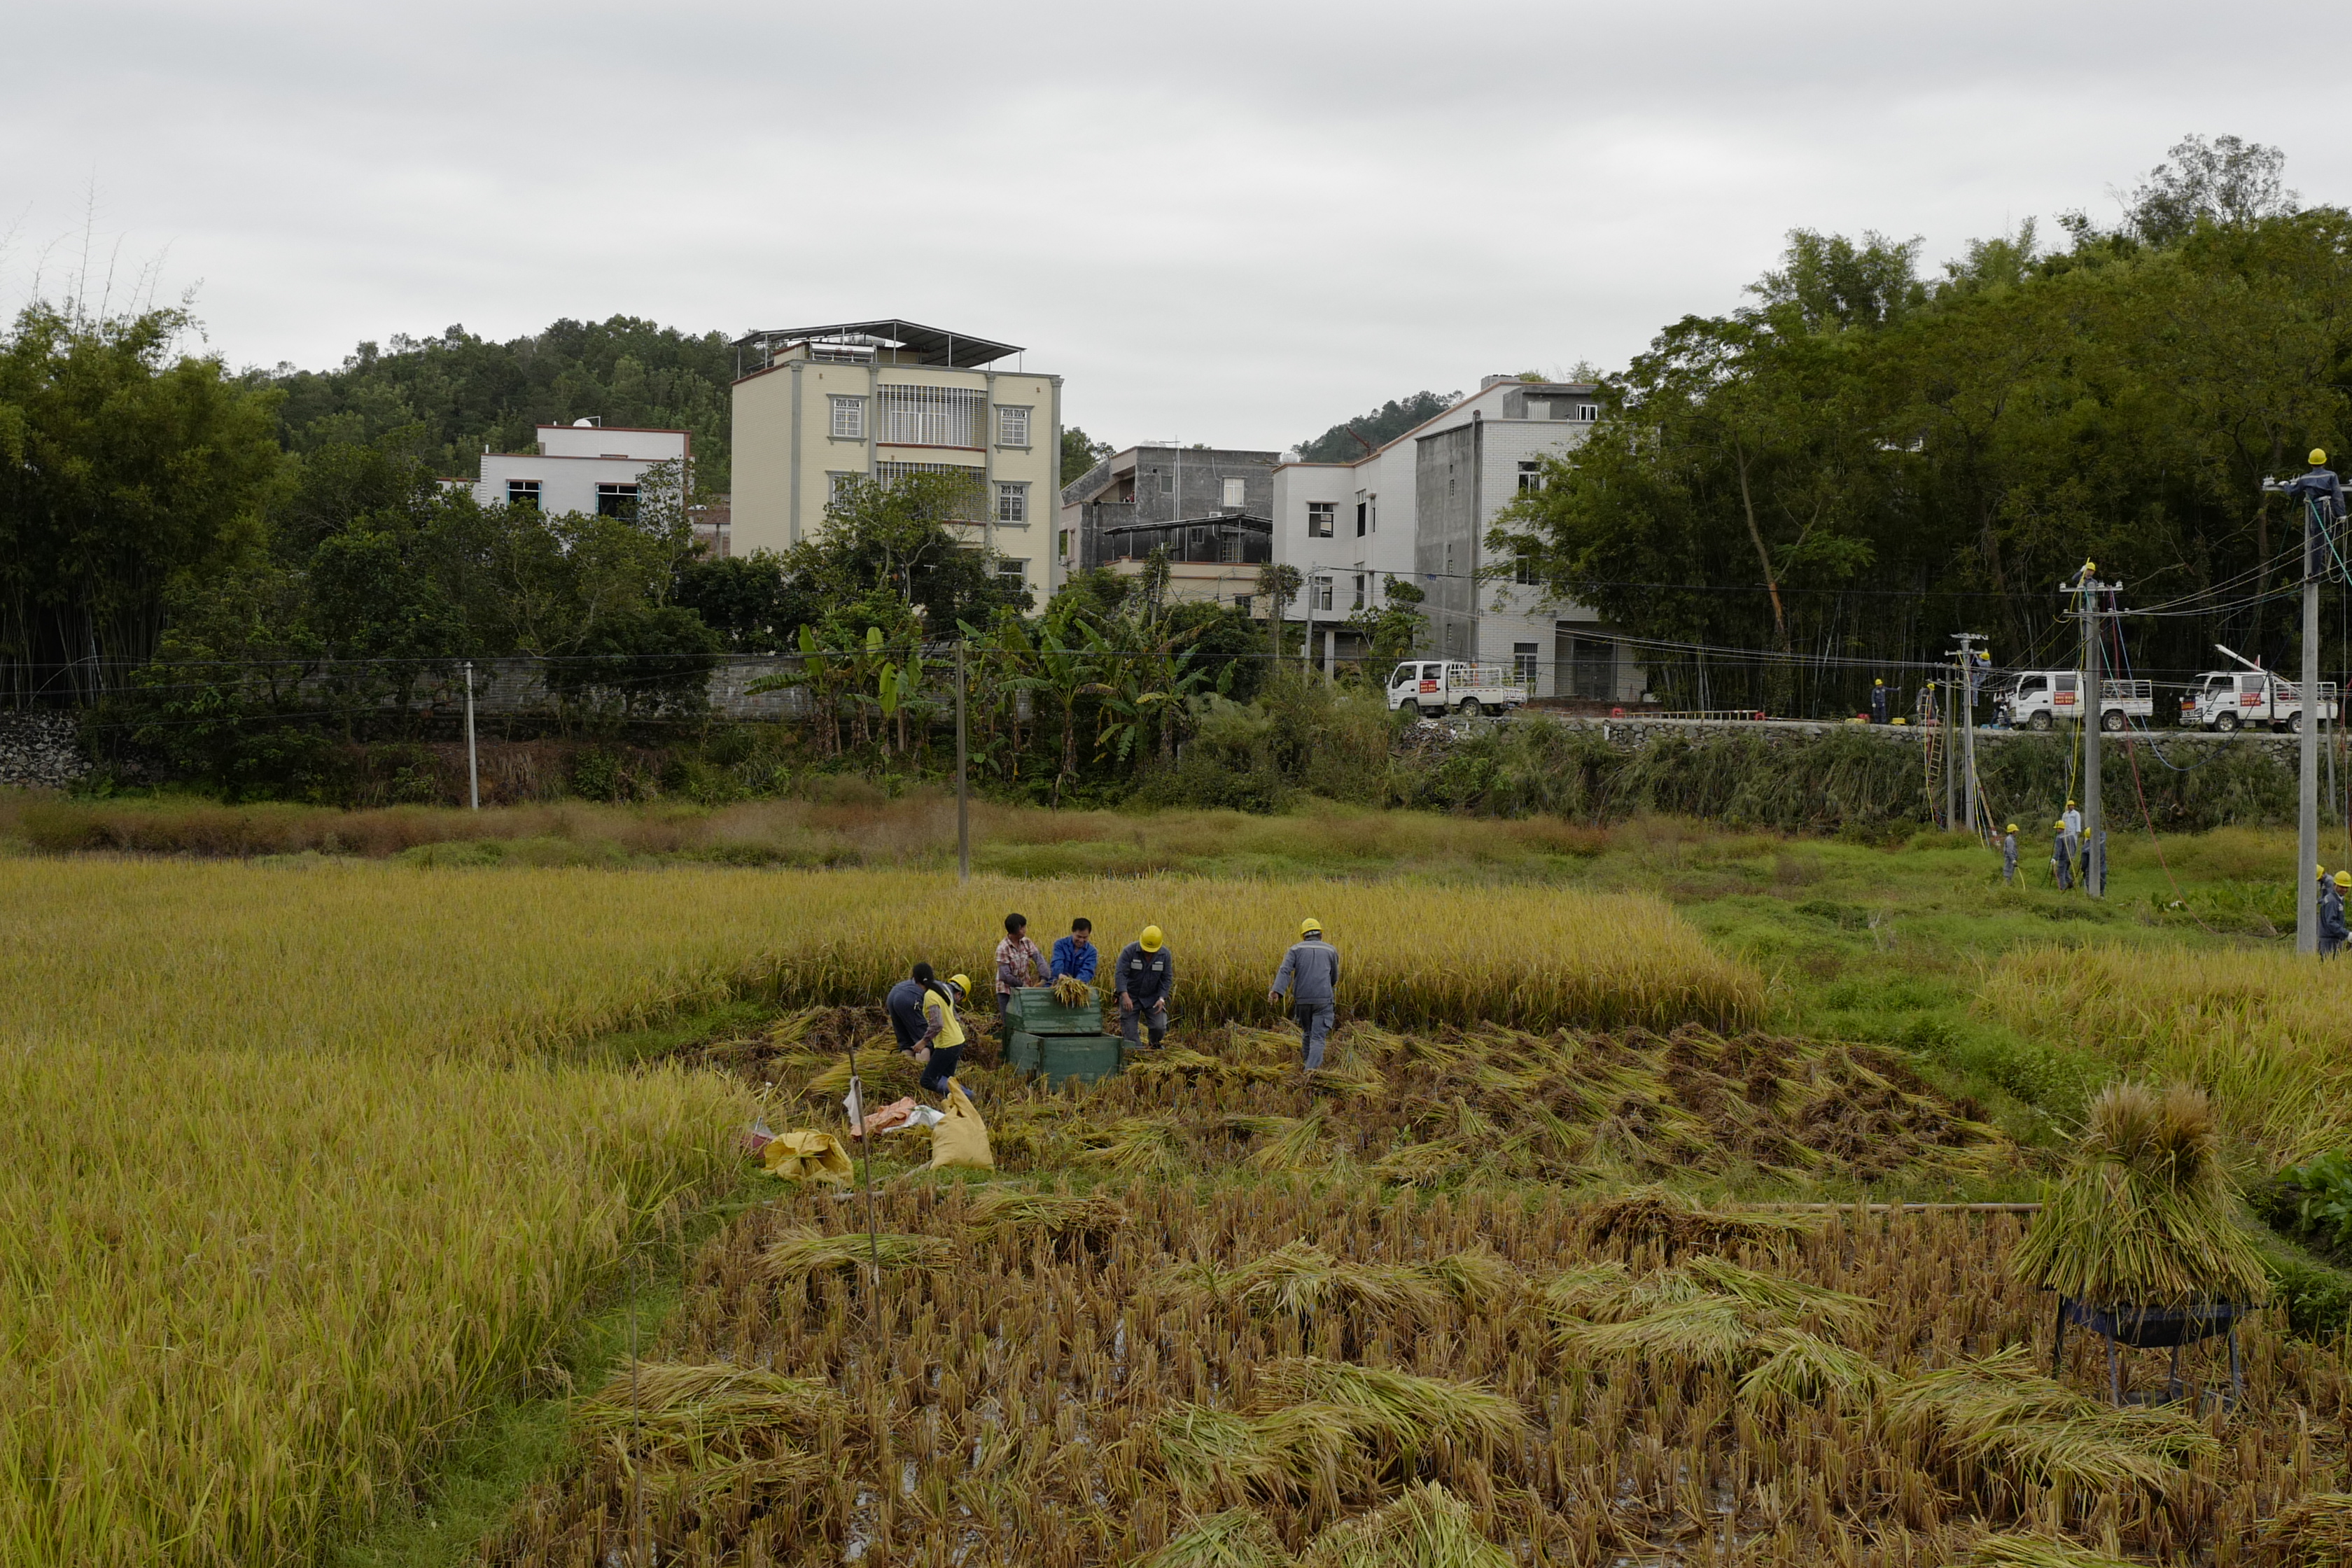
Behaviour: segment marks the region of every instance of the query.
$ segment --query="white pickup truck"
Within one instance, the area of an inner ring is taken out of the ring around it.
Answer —
[[[1388,689],[1388,707],[1392,713],[1411,705],[1425,715],[1433,716],[1450,710],[1472,717],[1486,712],[1502,712],[1527,702],[1532,692],[1507,666],[1451,661],[1407,661],[1395,668]]]
[[[2185,727],[2199,727],[2227,733],[2246,726],[2265,725],[2290,732],[2298,732],[2303,721],[2300,686],[2263,670],[2210,671],[2199,676],[2199,685],[2181,700],[2180,722]],[[2322,722],[2332,722],[2339,718],[2338,689],[2335,682],[2321,682],[2319,705]]]
[[[2042,731],[2049,731],[2055,722],[2078,722],[2085,713],[2081,696],[2084,681],[2079,670],[2020,671],[2008,678],[1992,695],[1998,721],[2010,726]],[[2100,681],[2100,727],[2106,731],[2122,731],[2131,719],[2148,721],[2153,715],[2152,686],[2148,680],[2110,679]]]

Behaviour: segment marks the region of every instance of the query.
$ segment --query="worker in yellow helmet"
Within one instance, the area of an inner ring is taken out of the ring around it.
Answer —
[[[1870,699],[1872,723],[1884,724],[1887,722],[1887,695],[1883,679],[1874,679]]]
[[[2322,957],[2336,955],[2343,951],[2347,934],[2346,902],[2347,890],[2352,890],[2352,871],[2338,870],[2331,882],[2324,883],[2318,907],[2318,952]]]
[[[1335,1015],[1337,984],[1339,973],[1339,956],[1336,947],[1324,940],[1320,921],[1311,917],[1301,921],[1298,941],[1288,949],[1268,991],[1268,1001],[1280,1001],[1287,992],[1293,1015],[1302,1030],[1304,1069],[1313,1071],[1321,1066],[1325,1042]]]
[[[2053,864],[2056,886],[2062,890],[2071,889],[2074,884],[2073,868],[2074,836],[2069,832],[2067,823],[2063,818],[2054,824],[2055,837],[2053,847]]]
[[[1141,1031],[1148,1029],[1150,1048],[1160,1049],[1168,1026],[1168,1006],[1173,984],[1172,955],[1167,951],[1161,929],[1155,924],[1143,928],[1137,941],[1126,944],[1113,970],[1120,1008],[1122,1037],[1130,1047],[1140,1044]]]
[[[2289,497],[2319,506],[2322,521],[2340,522],[2347,515],[2339,477],[2326,465],[2327,454],[2324,449],[2315,448],[2310,452],[2310,470],[2279,488]],[[2270,481],[2265,481],[2264,489],[2271,489]]]
[[[2005,885],[2014,885],[2018,861],[2018,824],[2010,822],[2000,842],[2003,858],[2002,877]]]

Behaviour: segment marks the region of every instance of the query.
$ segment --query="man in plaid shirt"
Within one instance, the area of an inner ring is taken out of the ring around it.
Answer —
[[[1045,966],[1042,952],[1026,933],[1026,917],[1016,912],[1006,915],[1004,921],[1005,936],[996,948],[995,990],[999,1008],[1001,1032],[1009,1039],[1009,1010],[1013,993],[1019,987],[1042,984]]]

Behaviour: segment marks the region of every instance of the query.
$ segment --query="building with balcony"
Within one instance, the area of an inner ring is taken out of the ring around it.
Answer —
[[[1264,516],[1221,512],[1162,522],[1124,522],[1106,528],[1099,543],[1101,564],[1125,574],[1139,574],[1155,548],[1167,550],[1169,562],[1167,600],[1250,605],[1260,568],[1272,559],[1272,523]]]
[[[1355,462],[1339,464],[1283,461],[1274,473],[1273,556],[1299,569],[1303,590],[1286,617],[1307,624],[1314,654],[1326,665],[1360,653],[1360,640],[1342,624],[1358,610],[1380,608],[1391,577],[1412,582],[1423,591],[1427,654],[1513,666],[1539,696],[1615,702],[1638,700],[1647,675],[1612,630],[1587,606],[1550,598],[1515,561],[1495,559],[1485,540],[1499,511],[1523,491],[1541,486],[1544,459],[1580,446],[1598,417],[1597,388],[1588,384],[1528,382],[1514,376],[1487,376],[1479,391]]]
[[[608,426],[591,417],[567,425],[537,426],[532,453],[495,453],[484,449],[478,480],[469,487],[479,504],[530,505],[551,514],[575,513],[635,518],[645,470],[660,461],[691,464],[691,438],[688,431]]]
[[[1114,531],[1139,526],[1161,527],[1227,515],[1271,518],[1273,471],[1279,456],[1276,452],[1188,447],[1170,442],[1141,444],[1113,455],[1063,489],[1055,549],[1066,573],[1111,563]]]
[[[732,471],[730,548],[734,554],[785,550],[824,527],[828,504],[844,480],[861,477],[885,481],[920,472],[961,475],[968,500],[950,527],[969,543],[992,551],[1006,576],[1015,576],[1042,601],[1061,580],[1053,543],[1059,462],[1061,377],[998,367],[1024,352],[1013,345],[895,319],[758,331],[736,342],[737,376],[732,384]]]

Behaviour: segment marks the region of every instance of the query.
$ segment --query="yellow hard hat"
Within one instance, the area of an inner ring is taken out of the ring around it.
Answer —
[[[956,988],[960,994],[969,995],[971,992],[971,983],[967,974],[958,973],[949,977],[949,983]]]
[[[2352,870],[2340,870],[2335,874],[2333,880],[2338,888],[2352,888]]]
[[[1299,929],[1299,934],[1302,938],[1320,934],[1322,928],[1319,921],[1310,917],[1303,921]]]
[[[2071,797],[2065,802],[2070,808],[2078,803]]]
[[[2008,824],[2006,831],[2012,833],[2019,831],[2018,824],[2011,822]]]
[[[2315,466],[2324,465],[2327,459],[2327,453],[2322,448],[2314,448],[2309,455],[2309,461]]]
[[[1874,679],[1874,686],[1884,686],[1883,679]]]
[[[1162,947],[1164,939],[1161,929],[1155,924],[1143,928],[1139,939],[1140,947],[1147,952],[1157,952]]]
[[[2063,830],[2066,826],[2063,819],[2053,823],[2053,827],[2060,830]]]

